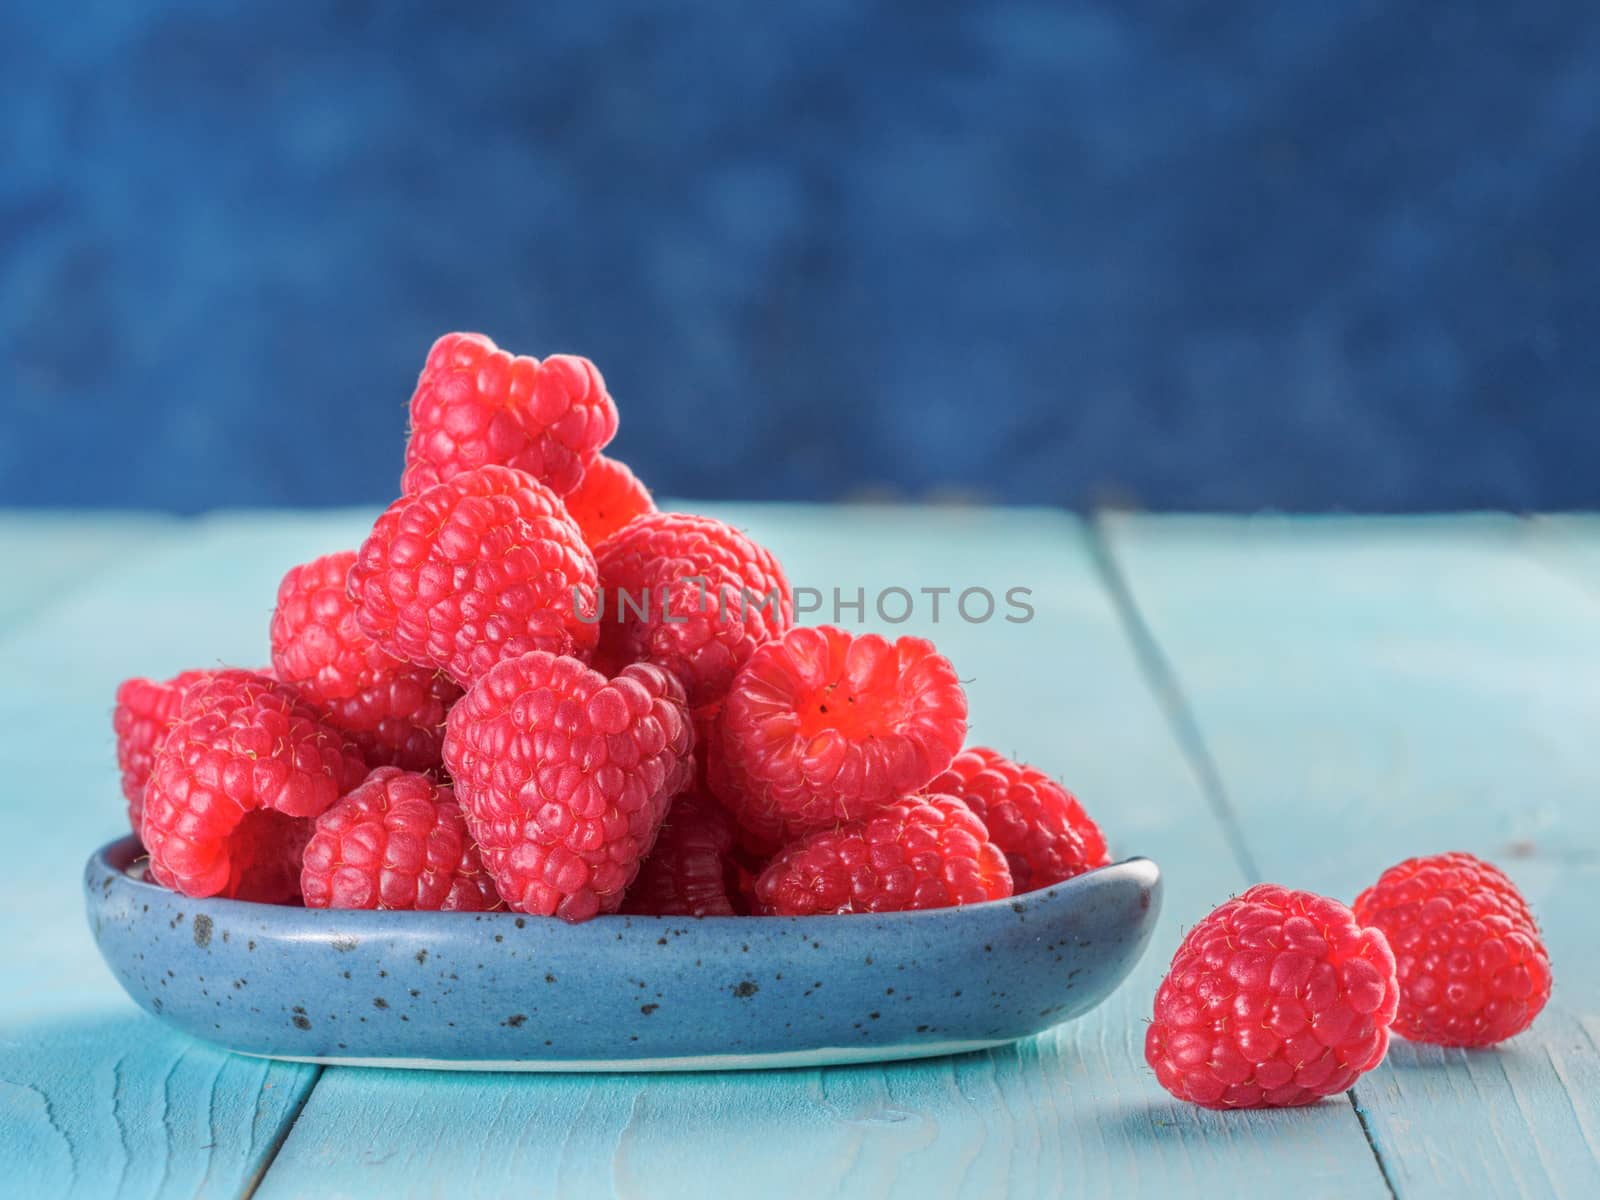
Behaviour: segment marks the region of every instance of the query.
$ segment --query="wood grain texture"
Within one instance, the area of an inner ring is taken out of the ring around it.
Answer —
[[[124,808],[117,782],[110,714],[115,684],[130,673],[163,675],[189,665],[263,662],[273,593],[280,572],[301,558],[348,542],[370,518],[345,514],[326,518],[219,518],[168,530],[164,522],[58,523],[0,524],[12,575],[6,594],[18,615],[0,634],[0,775],[5,781],[0,827],[7,853],[8,915],[0,924],[0,1194],[31,1197],[237,1195],[253,1181],[317,1076],[314,1068],[240,1059],[165,1030],[133,1006],[101,963],[85,924],[78,883],[89,851],[125,829]],[[69,569],[70,547],[83,548],[82,572]]]
[[[1600,880],[1600,599],[1593,543],[1568,528],[1546,531],[1506,517],[1390,521],[1304,520],[1118,519],[1107,526],[1117,560],[1188,710],[1251,855],[1267,878],[1350,899],[1386,866],[1408,855],[1464,848],[1500,863],[1516,880],[1540,916],[1555,966],[1556,996],[1532,1030],[1495,1051],[1449,1051],[1398,1042],[1385,1064],[1359,1084],[1355,1094],[1401,1196],[1600,1195],[1600,966],[1593,951],[1595,890]]]
[[[867,590],[870,626],[888,629],[869,610],[880,587],[1030,587],[1037,616],[1029,624],[965,624],[946,601],[937,626],[919,618],[894,629],[933,635],[969,682],[973,738],[1025,756],[1068,781],[1102,819],[1119,854],[1146,853],[1164,866],[1168,888],[1163,928],[1133,979],[1095,1013],[1041,1038],[1000,1051],[920,1063],[765,1073],[643,1077],[464,1076],[336,1069],[326,1070],[263,1182],[260,1195],[501,1196],[910,1196],[1280,1194],[1287,1178],[1302,1196],[1382,1196],[1385,1186],[1355,1115],[1343,1101],[1297,1112],[1218,1115],[1174,1103],[1157,1086],[1142,1060],[1143,1021],[1182,925],[1244,883],[1206,798],[1167,730],[1073,521],[1051,514],[750,507],[718,510],[777,551],[796,584],[821,590],[827,605],[809,621],[831,620],[832,588]]]

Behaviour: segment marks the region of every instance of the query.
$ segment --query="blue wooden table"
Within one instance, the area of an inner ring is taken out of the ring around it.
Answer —
[[[372,513],[224,514],[193,522],[120,516],[0,516],[0,804],[6,907],[0,935],[0,1195],[741,1196],[1187,1195],[1408,1196],[1600,1196],[1600,919],[1600,519],[1302,519],[1112,518],[1090,525],[1053,512],[717,506],[782,555],[795,583],[822,589],[955,587],[1031,588],[1035,619],[1024,624],[917,618],[898,628],[933,635],[968,681],[974,738],[1021,754],[1068,781],[1099,817],[1119,852],[1151,855],[1168,873],[1164,925],[1146,961],[1114,999],[1086,1018],[1016,1047],[953,1059],[884,1066],[700,1076],[481,1076],[315,1068],[242,1059],[167,1031],[123,997],[90,943],[77,891],[84,856],[121,828],[108,710],[119,679],[200,664],[263,662],[274,586],[287,565],[357,541]],[[1185,925],[1249,882],[1268,878],[1349,899],[1384,866],[1406,855],[1459,847],[1499,861],[1540,914],[1555,964],[1556,996],[1534,1029],[1496,1052],[1461,1053],[1399,1043],[1349,1097],[1300,1111],[1217,1114],[1172,1102],[1142,1064],[1142,1033],[1155,985]]]

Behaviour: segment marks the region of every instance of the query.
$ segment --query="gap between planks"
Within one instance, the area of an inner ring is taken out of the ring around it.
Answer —
[[[241,1194],[241,1200],[251,1200],[256,1194],[293,1130],[311,1097],[320,1083],[325,1072],[325,1067],[316,1064],[310,1085],[306,1087],[298,1100],[280,1124],[256,1169],[246,1182]]]
[[[1199,724],[1171,662],[1158,643],[1119,564],[1105,528],[1105,510],[1096,510],[1082,525],[1089,560],[1100,577],[1125,632],[1136,661],[1182,753],[1219,822],[1229,849],[1248,880],[1256,881],[1263,879],[1243,834],[1243,828]],[[1356,1086],[1345,1094],[1391,1200],[1399,1200],[1391,1171],[1375,1140],[1360,1101]]]

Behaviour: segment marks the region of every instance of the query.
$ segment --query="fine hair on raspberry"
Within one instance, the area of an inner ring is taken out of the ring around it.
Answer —
[[[292,687],[252,672],[229,669],[187,690],[177,721],[157,750],[146,792],[141,832],[157,878],[190,897],[220,895],[242,897],[247,870],[271,850],[263,848],[263,840],[297,856],[309,831],[280,820],[316,818],[367,774],[367,766],[352,743],[301,701]]]
[[[1399,997],[1394,957],[1381,930],[1361,927],[1350,910],[1334,899],[1264,883],[1221,905],[1187,932],[1155,997],[1153,1018],[1146,1031],[1145,1056],[1163,1087],[1179,1099],[1219,1109],[1301,1106],[1343,1092],[1384,1058]]]
[[[481,333],[450,333],[438,339],[429,352],[410,404],[411,428],[402,483],[404,493],[415,494],[475,468],[494,464],[521,469],[560,495],[580,487],[586,468],[617,432],[617,409],[596,366],[584,357],[560,354],[542,360],[509,354]]]
[[[157,750],[178,717],[184,697],[191,688],[211,678],[217,672],[209,670],[188,670],[162,682],[139,677],[125,680],[117,689],[113,714],[113,727],[122,788],[131,829],[138,835],[142,822],[145,791]]]
[[[470,688],[449,715],[443,756],[484,862],[508,906],[522,912],[557,916],[575,922],[618,909],[643,860],[651,852],[672,800],[691,780],[693,733],[681,686],[671,675],[649,664],[635,664],[610,680],[574,658],[535,652],[497,663]]]
[[[1354,903],[1357,919],[1385,932],[1396,958],[1401,995],[1394,1030],[1408,1040],[1458,1047],[1484,1047],[1507,1040],[1529,1027],[1548,1002],[1552,987],[1551,963],[1532,912],[1512,880],[1495,866],[1469,853],[1455,852],[1409,859],[1385,871]]]
[[[418,772],[440,768],[444,719],[462,689],[434,666],[420,666],[401,660],[378,645],[361,627],[346,583],[357,554],[342,550],[289,569],[280,585],[270,629],[273,666],[278,679],[295,684],[304,699],[321,713],[325,720],[351,736],[370,765],[395,765]]]
[[[483,865],[451,788],[424,775],[390,767],[378,767],[359,785],[318,817],[302,858],[301,888],[307,907],[406,910],[483,911],[499,907],[501,901]]]
[[[989,839],[982,821],[962,802],[951,796],[931,794],[906,797],[886,806],[866,818],[815,832],[784,848],[759,875],[753,887],[759,911],[771,915],[803,915],[901,911],[949,907],[1003,899],[1014,894],[1011,876],[1003,853]]]
[[[993,841],[1005,852],[1018,894],[1039,889],[1109,863],[1106,838],[1075,797],[1043,772],[984,747],[970,747],[957,754],[948,769],[928,784],[929,790],[957,795],[983,819]]]
[[[876,634],[853,635],[834,626],[798,627],[756,649],[735,679],[720,712],[708,779],[742,824],[760,836],[791,838],[866,816],[898,798],[920,790],[949,765],[966,735],[967,698],[951,663],[925,639],[906,636],[891,642]]]
[[[556,494],[523,471],[501,466],[487,466],[465,471],[417,495],[402,497],[380,516],[358,552],[347,580],[360,628],[391,656],[438,669],[465,688],[501,660],[536,650],[587,657],[597,640],[597,575],[593,555]]]
[[[690,704],[697,707],[719,701],[756,648],[789,629],[794,616],[790,585],[774,554],[734,527],[714,518],[674,512],[651,512],[634,518],[597,547],[596,558],[602,592],[602,608],[596,666],[612,672],[631,662],[648,661],[671,671],[683,682]]]

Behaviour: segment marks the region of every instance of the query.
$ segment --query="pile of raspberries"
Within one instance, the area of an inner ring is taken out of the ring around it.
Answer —
[[[146,878],[187,895],[342,908],[480,911],[503,908],[578,922],[610,912],[668,915],[802,915],[923,909],[988,901],[1047,886],[1108,862],[1105,838],[1074,797],[1043,773],[984,747],[965,747],[967,703],[955,669],[927,640],[795,626],[790,586],[775,555],[736,528],[706,516],[661,511],[627,465],[602,453],[618,429],[617,409],[596,366],[580,356],[514,357],[479,334],[448,334],[432,346],[413,396],[401,492],[359,547],[294,566],[282,579],[270,627],[270,668],[189,670],[163,682],[132,678],[119,687],[114,722],[129,819],[149,855]]]
[[[967,702],[955,669],[928,641],[795,625],[790,587],[775,556],[737,529],[706,516],[661,511],[626,465],[602,454],[619,421],[599,371],[583,357],[513,357],[479,334],[448,334],[432,346],[414,394],[401,493],[358,548],[297,565],[283,577],[270,627],[270,668],[189,670],[163,682],[132,678],[119,686],[113,726],[130,822],[148,852],[147,878],[189,896],[351,909],[487,911],[502,908],[582,922],[605,912],[690,916],[845,914],[960,906],[1043,888],[1108,863],[1106,839],[1075,798],[1044,773],[983,746],[966,746]],[[1155,999],[1145,1058],[1175,1097],[1218,1109],[1301,1105],[1344,1090],[1383,1059],[1391,1034],[1451,1046],[1487,1046],[1525,1030],[1550,997],[1550,963],[1529,907],[1503,872],[1467,854],[1443,854],[1391,867],[1351,908],[1329,898],[1264,883],[1225,903],[1189,930]]]

